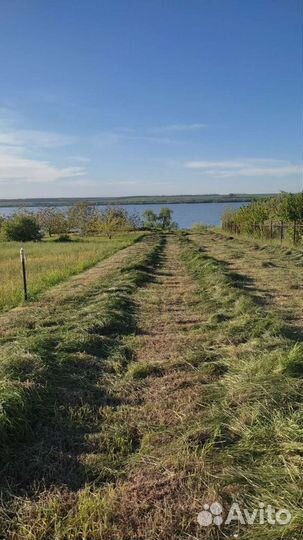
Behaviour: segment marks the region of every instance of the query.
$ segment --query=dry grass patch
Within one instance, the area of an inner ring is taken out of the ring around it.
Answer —
[[[82,272],[115,253],[119,250],[130,245],[141,236],[137,233],[129,233],[118,236],[111,240],[104,238],[90,238],[76,239],[68,243],[59,243],[52,241],[44,241],[36,243],[30,242],[24,245],[27,258],[27,268],[29,295],[31,299],[35,299],[37,295],[71,276]],[[0,294],[0,310],[6,310],[23,302],[23,294],[19,252],[22,244],[15,242],[0,242],[0,271],[1,275]]]

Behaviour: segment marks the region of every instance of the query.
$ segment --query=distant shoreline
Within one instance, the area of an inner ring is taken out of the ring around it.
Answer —
[[[138,204],[142,205],[161,204],[186,204],[204,203],[249,202],[253,200],[276,196],[277,194],[273,193],[267,194],[234,194],[222,195],[218,194],[200,195],[143,196],[113,197],[79,197],[45,198],[8,199],[0,199],[0,207],[27,207],[70,206],[76,203],[85,201],[98,206],[110,205],[133,205]]]

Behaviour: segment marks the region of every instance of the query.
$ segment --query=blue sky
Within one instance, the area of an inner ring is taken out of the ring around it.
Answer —
[[[302,98],[303,94],[302,51],[303,6],[301,0],[73,0],[2,0],[0,28],[0,198],[55,196],[102,196],[146,194],[162,194],[297,191],[303,188],[302,167]]]

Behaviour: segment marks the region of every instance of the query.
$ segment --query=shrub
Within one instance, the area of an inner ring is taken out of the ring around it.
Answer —
[[[39,226],[34,216],[28,215],[16,215],[6,221],[3,226],[5,238],[10,241],[19,241],[23,242],[30,241],[36,241],[41,240],[42,236]]]
[[[192,232],[199,234],[207,232],[207,226],[205,224],[201,223],[194,223],[191,228]]]
[[[243,232],[253,236],[276,238],[280,238],[280,230],[272,229],[272,224],[286,224],[287,236],[296,244],[302,239],[302,230],[300,227],[296,228],[294,224],[303,225],[303,192],[299,193],[285,193],[262,200],[253,201],[248,205],[233,211],[229,209],[225,211],[222,217],[222,223],[223,229],[238,233]],[[284,235],[283,228],[281,240]]]
[[[72,242],[72,238],[67,234],[62,234],[54,241],[59,242]]]

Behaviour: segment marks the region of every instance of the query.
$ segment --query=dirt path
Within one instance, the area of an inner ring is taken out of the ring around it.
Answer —
[[[188,401],[192,402],[193,394],[186,391],[186,380],[190,380],[194,385],[192,370],[184,373],[184,365],[185,359],[197,339],[194,335],[195,329],[199,331],[203,322],[201,313],[197,314],[193,309],[197,292],[197,286],[187,272],[180,258],[180,248],[175,240],[170,240],[164,253],[161,267],[156,272],[154,282],[144,289],[138,292],[136,300],[139,332],[136,338],[135,347],[137,351],[137,361],[148,366],[153,364],[162,368],[165,376],[152,379],[145,397],[147,407],[154,418],[159,414],[160,420],[165,423],[178,422],[185,415],[185,411]]]
[[[138,324],[140,332],[137,338],[137,345],[139,349],[138,356],[138,361],[157,361],[161,362],[176,361],[181,355],[188,339],[188,332],[193,328],[201,323],[200,319],[190,308],[195,303],[194,296],[197,291],[197,286],[186,271],[180,257],[179,248],[175,240],[169,240],[166,250],[162,258],[162,265],[156,270],[154,282],[144,289],[138,292],[136,300],[138,315]]]
[[[214,233],[210,233],[202,236],[192,236],[193,240],[199,245],[206,250],[207,254],[225,263],[230,271],[234,272],[234,279],[238,286],[248,290],[262,303],[281,314],[283,319],[289,322],[299,334],[303,328],[303,255],[301,251],[282,248],[275,246],[265,245],[260,242],[250,241],[245,239],[229,237]]]
[[[126,390],[132,407],[132,414],[142,438],[139,452],[130,462],[127,472],[127,479],[117,484],[113,504],[114,526],[108,533],[109,538],[125,540],[138,539],[170,539],[188,537],[187,533],[197,533],[196,515],[200,508],[202,493],[203,460],[188,458],[187,451],[183,451],[185,434],[192,424],[197,422],[199,406],[205,385],[209,379],[190,363],[190,356],[200,349],[203,338],[203,318],[208,315],[194,309],[198,301],[198,287],[186,270],[181,258],[181,250],[177,240],[173,238],[168,240],[160,265],[156,270],[153,282],[136,293],[135,300],[137,311],[138,331],[133,343],[136,352],[136,362],[133,366],[133,380]],[[195,480],[192,479],[191,469],[195,469]]]

